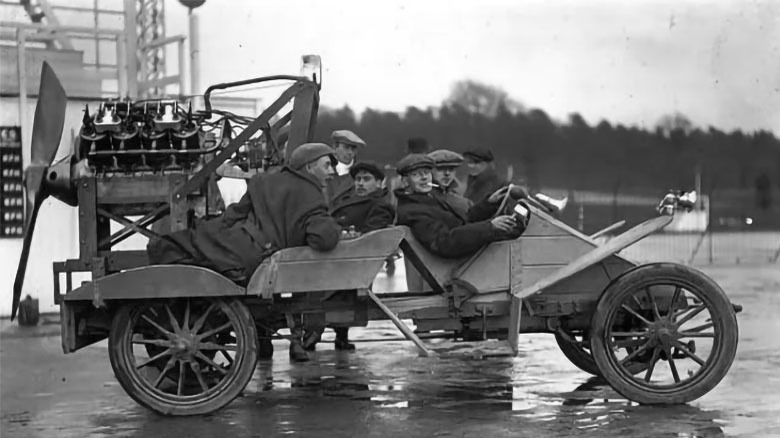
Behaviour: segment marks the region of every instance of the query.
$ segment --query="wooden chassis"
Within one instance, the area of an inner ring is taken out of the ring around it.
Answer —
[[[406,227],[395,227],[374,232],[354,240],[342,242],[333,252],[319,253],[306,247],[290,248],[277,252],[258,268],[246,288],[236,286],[220,275],[206,269],[186,266],[151,266],[128,270],[89,282],[64,296],[62,307],[68,315],[63,321],[63,348],[67,353],[100,338],[102,320],[125,300],[220,296],[244,297],[259,320],[270,314],[289,313],[303,314],[308,322],[319,325],[333,323],[362,326],[370,320],[390,319],[427,355],[431,354],[416,336],[400,322],[400,318],[414,320],[418,333],[446,330],[468,339],[489,337],[509,340],[509,346],[516,350],[518,333],[553,332],[562,327],[571,330],[588,329],[590,317],[601,294],[614,279],[635,268],[636,264],[616,255],[622,248],[668,224],[671,219],[664,217],[652,219],[612,239],[614,243],[601,246],[540,210],[532,208],[533,218],[526,232],[519,239],[491,244],[469,259],[441,259],[425,251]],[[400,249],[429,286],[423,290],[376,296],[370,288],[386,257]],[[354,291],[345,297],[337,291]]]

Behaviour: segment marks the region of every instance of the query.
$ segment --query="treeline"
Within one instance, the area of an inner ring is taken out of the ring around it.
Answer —
[[[532,188],[548,187],[599,191],[611,193],[693,187],[697,166],[701,167],[704,192],[738,189],[772,193],[780,192],[780,141],[770,132],[725,132],[713,127],[705,129],[693,127],[683,115],[664,116],[651,130],[601,121],[591,126],[578,114],[573,114],[564,122],[555,122],[541,109],[526,109],[494,89],[463,90],[462,83],[441,106],[422,109],[410,107],[403,114],[366,109],[359,117],[349,108],[319,110],[316,140],[328,141],[330,132],[336,129],[351,129],[369,143],[360,158],[372,159],[384,164],[393,164],[406,153],[406,141],[412,137],[424,137],[434,148],[447,148],[460,152],[474,145],[491,146],[500,168],[512,164],[515,180],[522,180]]]

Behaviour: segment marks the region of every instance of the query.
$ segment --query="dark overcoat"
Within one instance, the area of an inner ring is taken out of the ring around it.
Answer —
[[[463,195],[474,203],[477,204],[485,199],[497,190],[507,185],[507,182],[500,177],[494,168],[490,167],[479,174],[475,176],[469,175],[467,182],[467,186]]]
[[[440,184],[438,189],[443,193],[445,201],[452,207],[458,211],[460,215],[465,217],[469,209],[474,203],[469,199],[464,197],[462,193],[463,191],[459,182],[455,179],[453,179],[449,186],[445,187]]]
[[[490,220],[499,204],[490,204],[486,199],[470,208],[465,215],[461,214],[447,202],[440,191],[432,191],[428,194],[410,193],[398,189],[395,193],[398,200],[397,212],[398,216],[397,224],[408,226],[417,240],[429,250],[442,257],[455,258],[469,255],[477,251],[483,246],[495,241],[517,238],[523,230],[519,228],[514,233],[506,233],[494,228]]]
[[[200,223],[194,228],[175,232],[150,241],[147,250],[151,264],[190,264],[210,268],[240,283],[246,281],[263,260],[279,249],[307,245],[318,251],[327,251],[335,248],[339,240],[340,228],[329,212],[321,185],[314,177],[307,173],[285,167],[277,173],[256,175],[248,181],[247,191],[239,202],[231,204],[221,216]]]
[[[344,195],[354,187],[354,181],[351,175],[349,173],[342,175],[334,175],[327,183],[327,197],[331,202],[336,199]]]
[[[391,226],[395,220],[395,209],[390,201],[388,189],[384,188],[366,196],[358,196],[353,188],[334,200],[332,204],[332,215],[344,230],[354,225],[356,231],[365,233]]]

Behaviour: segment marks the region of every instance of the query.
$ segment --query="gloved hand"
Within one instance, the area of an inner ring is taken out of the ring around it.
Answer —
[[[496,203],[501,202],[509,189],[511,185],[510,186],[506,186],[499,189],[492,193],[488,198],[488,202],[491,203]]]
[[[340,235],[340,240],[349,240],[357,238],[361,236],[361,233],[355,230],[354,226],[350,226],[349,229],[343,229]]]
[[[506,215],[502,215],[496,217],[491,220],[491,223],[494,228],[502,231],[508,233],[513,231],[517,225],[515,219],[511,216]]]
[[[510,196],[515,200],[527,198],[530,196],[527,190],[523,187],[519,185],[511,184],[509,186]]]
[[[497,190],[490,195],[488,199],[488,203],[496,203],[501,202],[508,191],[511,198],[515,199],[515,200],[527,198],[529,197],[529,193],[524,187],[514,184],[510,184]]]

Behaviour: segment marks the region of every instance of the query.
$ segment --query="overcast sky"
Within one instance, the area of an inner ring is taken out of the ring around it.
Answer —
[[[699,0],[695,1],[591,0],[549,1],[483,0],[478,1],[436,0],[397,1],[333,0],[208,0],[199,9],[202,89],[209,84],[271,74],[298,73],[301,54],[321,54],[325,73],[320,103],[334,108],[347,104],[358,112],[366,107],[402,112],[407,106],[437,106],[447,96],[453,81],[470,78],[502,88],[527,107],[540,108],[562,122],[573,112],[579,112],[592,125],[602,120],[651,128],[663,115],[681,111],[698,126],[748,130],[767,129],[780,136],[780,1]],[[176,0],[166,0],[167,35],[187,34],[187,9]]]
[[[208,0],[197,12],[201,19],[202,85],[274,73],[297,73],[301,54],[321,54],[324,66],[322,104],[336,108],[346,104],[359,111],[366,107],[402,111],[405,107],[439,105],[455,80],[470,78],[501,87],[526,106],[540,108],[559,120],[566,120],[568,113],[579,112],[592,124],[602,120],[652,128],[662,115],[678,111],[688,116],[697,126],[716,126],[722,129],[768,129],[780,134],[780,2],[760,1],[516,1],[307,1]],[[167,5],[167,34],[187,33],[186,9],[173,1]]]

